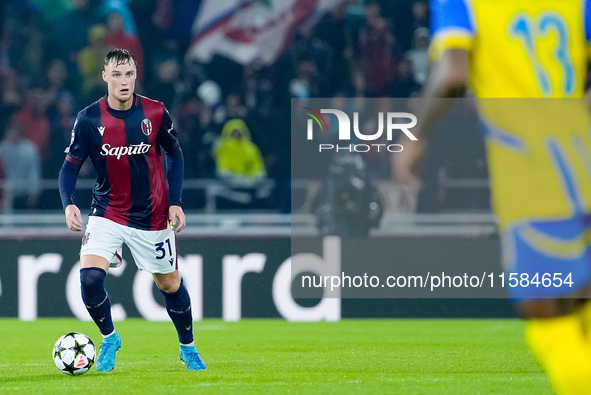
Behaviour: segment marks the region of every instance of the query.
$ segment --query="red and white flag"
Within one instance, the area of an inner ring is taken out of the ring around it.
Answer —
[[[256,60],[268,64],[274,62],[289,42],[296,29],[303,24],[318,17],[343,0],[203,0],[193,28],[193,34],[192,43],[188,51],[187,56],[200,62],[208,63],[215,54],[225,56],[243,64],[248,64]]]

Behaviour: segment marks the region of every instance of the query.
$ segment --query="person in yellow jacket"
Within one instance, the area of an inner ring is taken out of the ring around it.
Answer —
[[[259,180],[266,177],[266,169],[259,149],[251,140],[250,132],[245,122],[241,119],[231,119],[226,122],[223,128],[221,136],[217,141],[214,147],[214,156],[216,164],[216,173],[218,177],[241,184],[254,184]]]

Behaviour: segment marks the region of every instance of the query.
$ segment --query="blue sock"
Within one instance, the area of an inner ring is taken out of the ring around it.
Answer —
[[[110,300],[104,286],[104,281],[107,274],[103,269],[92,267],[90,268],[84,268],[80,270],[80,274],[82,298],[89,313],[103,335],[108,335],[114,331],[114,327],[111,314],[111,305]]]
[[[191,303],[189,294],[181,278],[181,283],[179,289],[173,293],[168,293],[164,291],[160,290],[165,298],[166,309],[177,331],[179,340],[181,344],[189,344],[193,341],[192,320]]]

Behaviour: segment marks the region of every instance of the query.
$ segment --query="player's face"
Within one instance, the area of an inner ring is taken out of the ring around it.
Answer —
[[[135,86],[136,74],[137,73],[136,66],[131,62],[116,65],[115,61],[111,61],[103,72],[103,79],[106,83],[107,81],[109,98],[115,99],[121,106],[125,106],[127,103],[131,103]]]

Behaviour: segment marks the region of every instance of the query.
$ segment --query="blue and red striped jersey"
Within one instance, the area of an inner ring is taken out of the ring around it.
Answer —
[[[178,140],[170,115],[162,103],[139,95],[134,95],[133,105],[129,110],[121,111],[110,108],[105,97],[80,111],[73,128],[71,142],[67,152],[66,160],[80,167],[89,156],[97,173],[97,179],[94,189],[90,215],[104,217],[122,225],[144,230],[162,230],[167,227],[168,215],[168,198],[161,147],[167,152],[171,152],[178,147]]]

